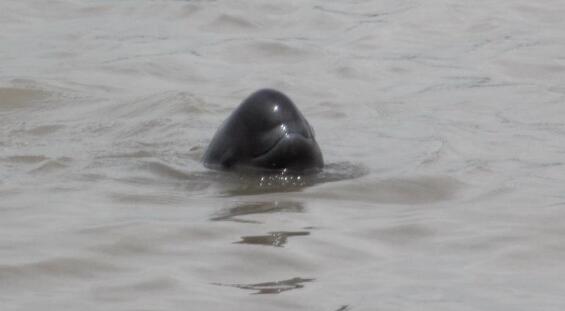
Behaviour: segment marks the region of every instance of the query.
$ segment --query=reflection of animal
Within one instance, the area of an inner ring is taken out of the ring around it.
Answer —
[[[320,170],[323,166],[323,158],[312,129],[309,124],[290,99],[279,91],[268,89],[263,89],[252,94],[235,110],[219,129],[204,154],[203,161],[205,166],[214,169],[262,169],[303,173]]]

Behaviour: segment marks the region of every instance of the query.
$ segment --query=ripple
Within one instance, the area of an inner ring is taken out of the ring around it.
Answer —
[[[130,152],[118,153],[114,154],[104,155],[96,157],[97,159],[114,158],[148,158],[156,156],[152,153],[152,152],[144,150],[137,150],[139,151]]]
[[[315,279],[311,278],[309,279],[296,277],[290,279],[279,281],[268,282],[251,284],[232,284],[212,283],[215,285],[233,287],[242,289],[255,291],[254,294],[278,294],[286,291],[303,288],[305,283],[314,281]]]
[[[423,225],[417,224],[402,224],[398,225],[392,226],[375,231],[375,235],[381,240],[396,245],[400,244],[404,244],[421,241],[423,239],[430,238],[435,235],[435,231],[428,227]]]
[[[47,136],[53,133],[62,129],[66,127],[64,125],[56,124],[50,124],[48,125],[43,125],[31,128],[32,129],[19,129],[14,131],[18,132],[22,132],[22,133],[34,136]]]
[[[114,242],[107,244],[99,245],[91,248],[94,250],[108,255],[117,256],[138,256],[150,254],[155,254],[160,252],[160,250],[154,243],[154,241],[149,241],[151,240],[134,237],[123,237]]]
[[[297,63],[302,63],[313,58],[317,51],[312,49],[307,49],[301,45],[278,41],[256,41],[231,43],[229,48],[218,50],[214,47],[214,53],[218,53],[225,57],[237,62],[247,63],[268,62],[269,64],[276,63],[290,64]]]
[[[121,270],[119,267],[109,264],[90,259],[61,257],[32,263],[13,265],[0,265],[0,279],[10,279],[14,280],[23,279],[35,279],[42,276],[57,277],[69,277],[85,279],[94,277],[99,274],[104,273],[113,273]]]
[[[147,162],[143,168],[159,176],[169,178],[171,179],[184,180],[192,178],[194,175],[190,174],[166,164],[158,162]]]
[[[311,233],[307,231],[298,231],[294,232],[290,231],[278,231],[276,232],[270,232],[266,235],[252,236],[245,236],[241,237],[241,241],[235,242],[233,243],[239,244],[243,244],[262,245],[278,247],[283,247],[287,242],[288,237],[299,236],[307,236]]]
[[[0,112],[5,112],[28,107],[36,102],[41,99],[48,98],[49,93],[41,90],[33,89],[15,88],[5,87],[0,89]]]
[[[287,201],[268,201],[264,202],[242,202],[238,203],[233,207],[223,210],[210,220],[217,221],[223,221],[227,220],[234,221],[243,221],[235,217],[241,216],[259,214],[289,212],[296,213],[301,213],[305,210],[303,204],[299,202]]]
[[[448,200],[454,197],[458,190],[462,188],[463,184],[454,178],[446,176],[420,176],[422,177],[404,178],[394,178],[383,180],[366,180],[354,183],[340,183],[336,185],[322,185],[312,189],[304,194],[308,197],[316,197],[328,199],[357,200],[394,204],[422,204],[438,202]]]
[[[237,172],[216,172],[215,181],[220,182],[225,189],[221,192],[226,196],[232,196],[253,195],[278,192],[291,192],[300,191],[306,188],[319,184],[358,178],[368,174],[368,170],[365,166],[353,164],[348,162],[339,162],[326,165],[322,171],[317,173],[303,175],[285,172],[275,173],[259,170],[255,171]]]
[[[145,193],[141,194],[137,193],[129,193],[118,192],[114,193],[110,193],[110,197],[117,202],[134,204],[155,205],[168,205],[173,203],[182,202],[182,197],[169,193]]]
[[[151,295],[163,292],[169,292],[174,290],[180,288],[179,282],[175,279],[167,277],[158,277],[153,279],[136,282],[131,284],[116,286],[101,286],[94,288],[93,293],[95,299],[103,301],[123,301],[130,300],[132,296],[143,295]]]
[[[48,160],[49,158],[45,156],[41,155],[18,155],[14,156],[11,156],[4,158],[4,161],[13,163],[24,164],[30,164],[39,163]]]
[[[229,14],[222,14],[202,29],[215,32],[223,32],[221,33],[230,32],[234,32],[247,31],[252,30],[258,27],[244,18]]]
[[[57,172],[67,168],[66,161],[63,159],[59,159],[55,160],[49,160],[45,162],[38,167],[30,171],[30,173],[35,174],[47,174]]]

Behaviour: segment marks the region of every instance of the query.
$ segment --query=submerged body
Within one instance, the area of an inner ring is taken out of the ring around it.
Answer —
[[[321,170],[324,164],[322,154],[314,136],[313,130],[307,121],[290,99],[279,91],[268,89],[264,89],[256,92],[243,101],[240,105],[219,128],[203,156],[203,162],[206,167],[214,169],[233,170],[256,170],[285,171],[299,173],[309,173]]]

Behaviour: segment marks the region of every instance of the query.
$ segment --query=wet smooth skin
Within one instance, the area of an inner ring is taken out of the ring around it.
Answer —
[[[281,92],[270,89],[262,89],[252,94],[244,100],[220,127],[213,138],[204,155],[203,162],[206,167],[214,169],[233,170],[251,169],[275,171],[285,171],[299,173],[309,173],[321,170],[324,164],[322,154],[314,136],[314,132],[308,122],[289,98]]]

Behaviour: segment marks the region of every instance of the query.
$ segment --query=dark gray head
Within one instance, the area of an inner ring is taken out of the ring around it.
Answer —
[[[319,147],[314,137],[314,132],[306,120],[290,99],[279,91],[268,89],[263,89],[252,94],[234,111],[218,130],[206,151],[203,160],[205,166],[214,169],[251,169],[285,171],[300,173],[318,171],[323,167],[323,158]]]

